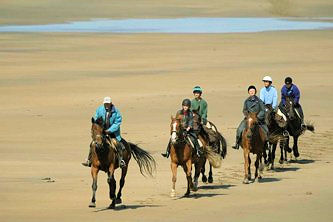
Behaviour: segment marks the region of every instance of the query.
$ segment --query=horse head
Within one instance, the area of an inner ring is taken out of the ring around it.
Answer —
[[[100,118],[96,120],[93,117],[92,119],[91,136],[93,141],[93,145],[94,143],[97,149],[103,147],[103,145],[105,141],[105,137],[103,125],[103,121],[102,118]]]
[[[182,117],[183,116],[179,115],[175,117],[171,116],[170,132],[171,138],[171,143],[174,144],[176,143],[178,139],[182,138],[183,133],[183,129],[181,123]]]
[[[258,124],[257,112],[252,112],[248,113],[248,114],[246,118],[246,122],[247,138],[250,139],[251,139],[253,134],[255,131],[256,127]]]
[[[294,120],[296,117],[294,109],[294,105],[295,106],[293,98],[289,97],[286,97],[285,109],[288,117],[290,120]]]
[[[265,122],[267,125],[268,126],[270,125],[273,119],[274,113],[274,111],[271,104],[267,104],[266,106],[265,104]]]

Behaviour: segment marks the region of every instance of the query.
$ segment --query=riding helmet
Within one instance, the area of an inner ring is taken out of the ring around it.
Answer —
[[[286,79],[285,77],[285,84],[291,84],[292,82],[292,78],[291,77],[287,77]]]
[[[254,85],[250,85],[248,88],[248,92],[250,89],[254,89],[257,93],[256,87]]]
[[[188,99],[184,99],[182,103],[182,106],[188,106],[190,109],[191,105],[191,101]]]
[[[202,93],[202,88],[199,86],[195,86],[193,89],[193,93]]]
[[[261,81],[265,81],[272,82],[272,78],[270,76],[266,76],[262,78],[264,79]]]

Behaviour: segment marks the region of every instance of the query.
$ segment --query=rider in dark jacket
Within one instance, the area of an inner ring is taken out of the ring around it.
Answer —
[[[193,117],[194,119],[193,113],[190,109],[191,105],[191,101],[188,99],[184,99],[182,103],[182,109],[177,112],[176,116],[182,115],[183,117],[181,123],[182,127],[185,131],[183,132],[187,135],[184,136],[189,138],[193,144],[197,155],[200,156],[199,151],[200,153],[200,146],[198,142],[198,130],[194,128]],[[161,154],[164,157],[169,157],[170,148],[171,146],[169,141],[166,152]]]
[[[250,96],[245,100],[243,107],[243,113],[245,117],[250,113],[257,113],[257,117],[259,121],[260,126],[261,126],[266,134],[266,139],[268,135],[268,130],[267,125],[266,125],[264,120],[265,116],[265,106],[263,102],[254,94],[256,94],[256,90],[255,86],[250,85],[248,88],[248,92]],[[234,146],[232,146],[232,148],[237,149],[239,149],[239,145],[241,141],[241,135],[243,131],[246,127],[246,122],[244,118],[237,129],[236,136],[236,142]]]
[[[285,80],[285,85],[282,87],[281,92],[281,102],[279,106],[283,112],[285,110],[284,107],[286,104],[286,97],[289,97],[293,99],[295,104],[294,108],[295,108],[298,114],[302,121],[302,125],[304,125],[304,116],[302,108],[299,102],[300,98],[300,91],[296,85],[292,83],[292,79],[291,77],[287,77]]]

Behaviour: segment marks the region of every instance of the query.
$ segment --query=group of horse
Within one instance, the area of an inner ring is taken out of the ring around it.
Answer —
[[[244,155],[244,169],[245,173],[243,183],[248,184],[251,180],[251,164],[250,153],[256,154],[254,181],[261,180],[265,162],[269,169],[274,169],[275,151],[279,142],[281,150],[280,164],[287,160],[287,154],[292,152],[296,159],[299,155],[298,148],[298,137],[308,130],[314,133],[314,128],[312,124],[302,125],[302,121],[295,111],[293,100],[287,98],[284,113],[279,108],[276,113],[270,106],[266,107],[266,116],[265,121],[269,129],[269,135],[268,142],[262,129],[255,113],[249,113],[246,119],[246,127],[242,134],[241,145]],[[198,187],[198,178],[202,173],[202,181],[211,183],[213,182],[212,167],[217,168],[221,166],[222,159],[226,157],[227,151],[227,144],[225,139],[213,123],[208,122],[209,127],[202,126],[198,137],[201,145],[201,154],[197,155],[193,150],[193,144],[186,134],[186,130],[182,126],[182,114],[175,117],[171,117],[170,132],[170,153],[172,177],[172,182],[171,197],[176,196],[175,186],[177,178],[177,167],[181,166],[186,174],[187,186],[185,197],[189,196],[191,191],[197,191]],[[117,159],[116,147],[116,142],[104,134],[103,123],[102,119],[94,120],[92,117],[92,126],[91,130],[92,140],[90,146],[92,153],[91,162],[92,160],[91,172],[93,180],[92,187],[93,194],[89,207],[96,207],[97,174],[101,170],[108,174],[109,196],[111,200],[110,209],[114,209],[116,205],[121,203],[122,189],[124,185],[129,162],[132,155],[138,164],[142,175],[152,176],[156,168],[156,163],[153,157],[146,151],[141,148],[137,145],[122,139],[122,142],[126,148],[123,154],[123,158],[126,163],[125,167],[121,168],[120,188],[116,196],[116,184],[114,172],[119,166]],[[205,165],[208,159],[210,166],[208,178],[205,174]],[[294,137],[294,144],[291,150],[289,146],[289,136]],[[194,177],[192,180],[192,165],[194,165]]]

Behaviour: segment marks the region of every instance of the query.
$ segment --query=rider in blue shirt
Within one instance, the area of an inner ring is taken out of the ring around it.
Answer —
[[[277,91],[273,85],[272,87],[272,79],[270,76],[266,76],[263,78],[264,86],[260,91],[260,98],[264,103],[267,107],[267,105],[271,105],[273,109],[276,109],[277,105],[278,99]]]

